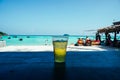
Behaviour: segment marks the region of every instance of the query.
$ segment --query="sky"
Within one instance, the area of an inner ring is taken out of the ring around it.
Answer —
[[[7,33],[10,35],[60,35],[64,34],[77,35],[91,35],[95,33],[97,29],[109,26],[115,21],[120,21],[120,0],[0,0],[0,31],[2,31]],[[87,31],[89,30],[96,30],[94,31]]]

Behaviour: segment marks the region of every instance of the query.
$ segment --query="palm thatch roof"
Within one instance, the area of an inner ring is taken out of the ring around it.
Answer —
[[[101,29],[98,29],[97,32],[102,33],[109,32],[107,33],[116,32],[120,32],[120,22],[116,22],[112,23],[115,24]]]

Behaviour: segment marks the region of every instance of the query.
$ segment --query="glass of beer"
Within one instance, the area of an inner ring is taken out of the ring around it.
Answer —
[[[68,36],[53,36],[53,43],[54,57],[54,61],[60,63],[65,62],[66,54],[67,45],[68,41]]]

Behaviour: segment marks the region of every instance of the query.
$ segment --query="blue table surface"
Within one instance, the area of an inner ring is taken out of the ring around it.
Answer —
[[[64,63],[58,64],[60,63],[54,63],[54,56],[53,52],[0,52],[0,80],[120,80],[120,51],[94,51],[86,52],[79,51],[77,52],[67,52],[66,58],[66,62]]]

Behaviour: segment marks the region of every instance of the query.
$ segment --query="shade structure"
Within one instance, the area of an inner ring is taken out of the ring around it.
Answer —
[[[97,32],[102,33],[107,33],[105,32],[109,33],[116,32],[120,32],[120,22],[114,22],[113,25],[105,27],[105,28],[98,29]],[[116,24],[115,25],[115,23],[116,23]]]

